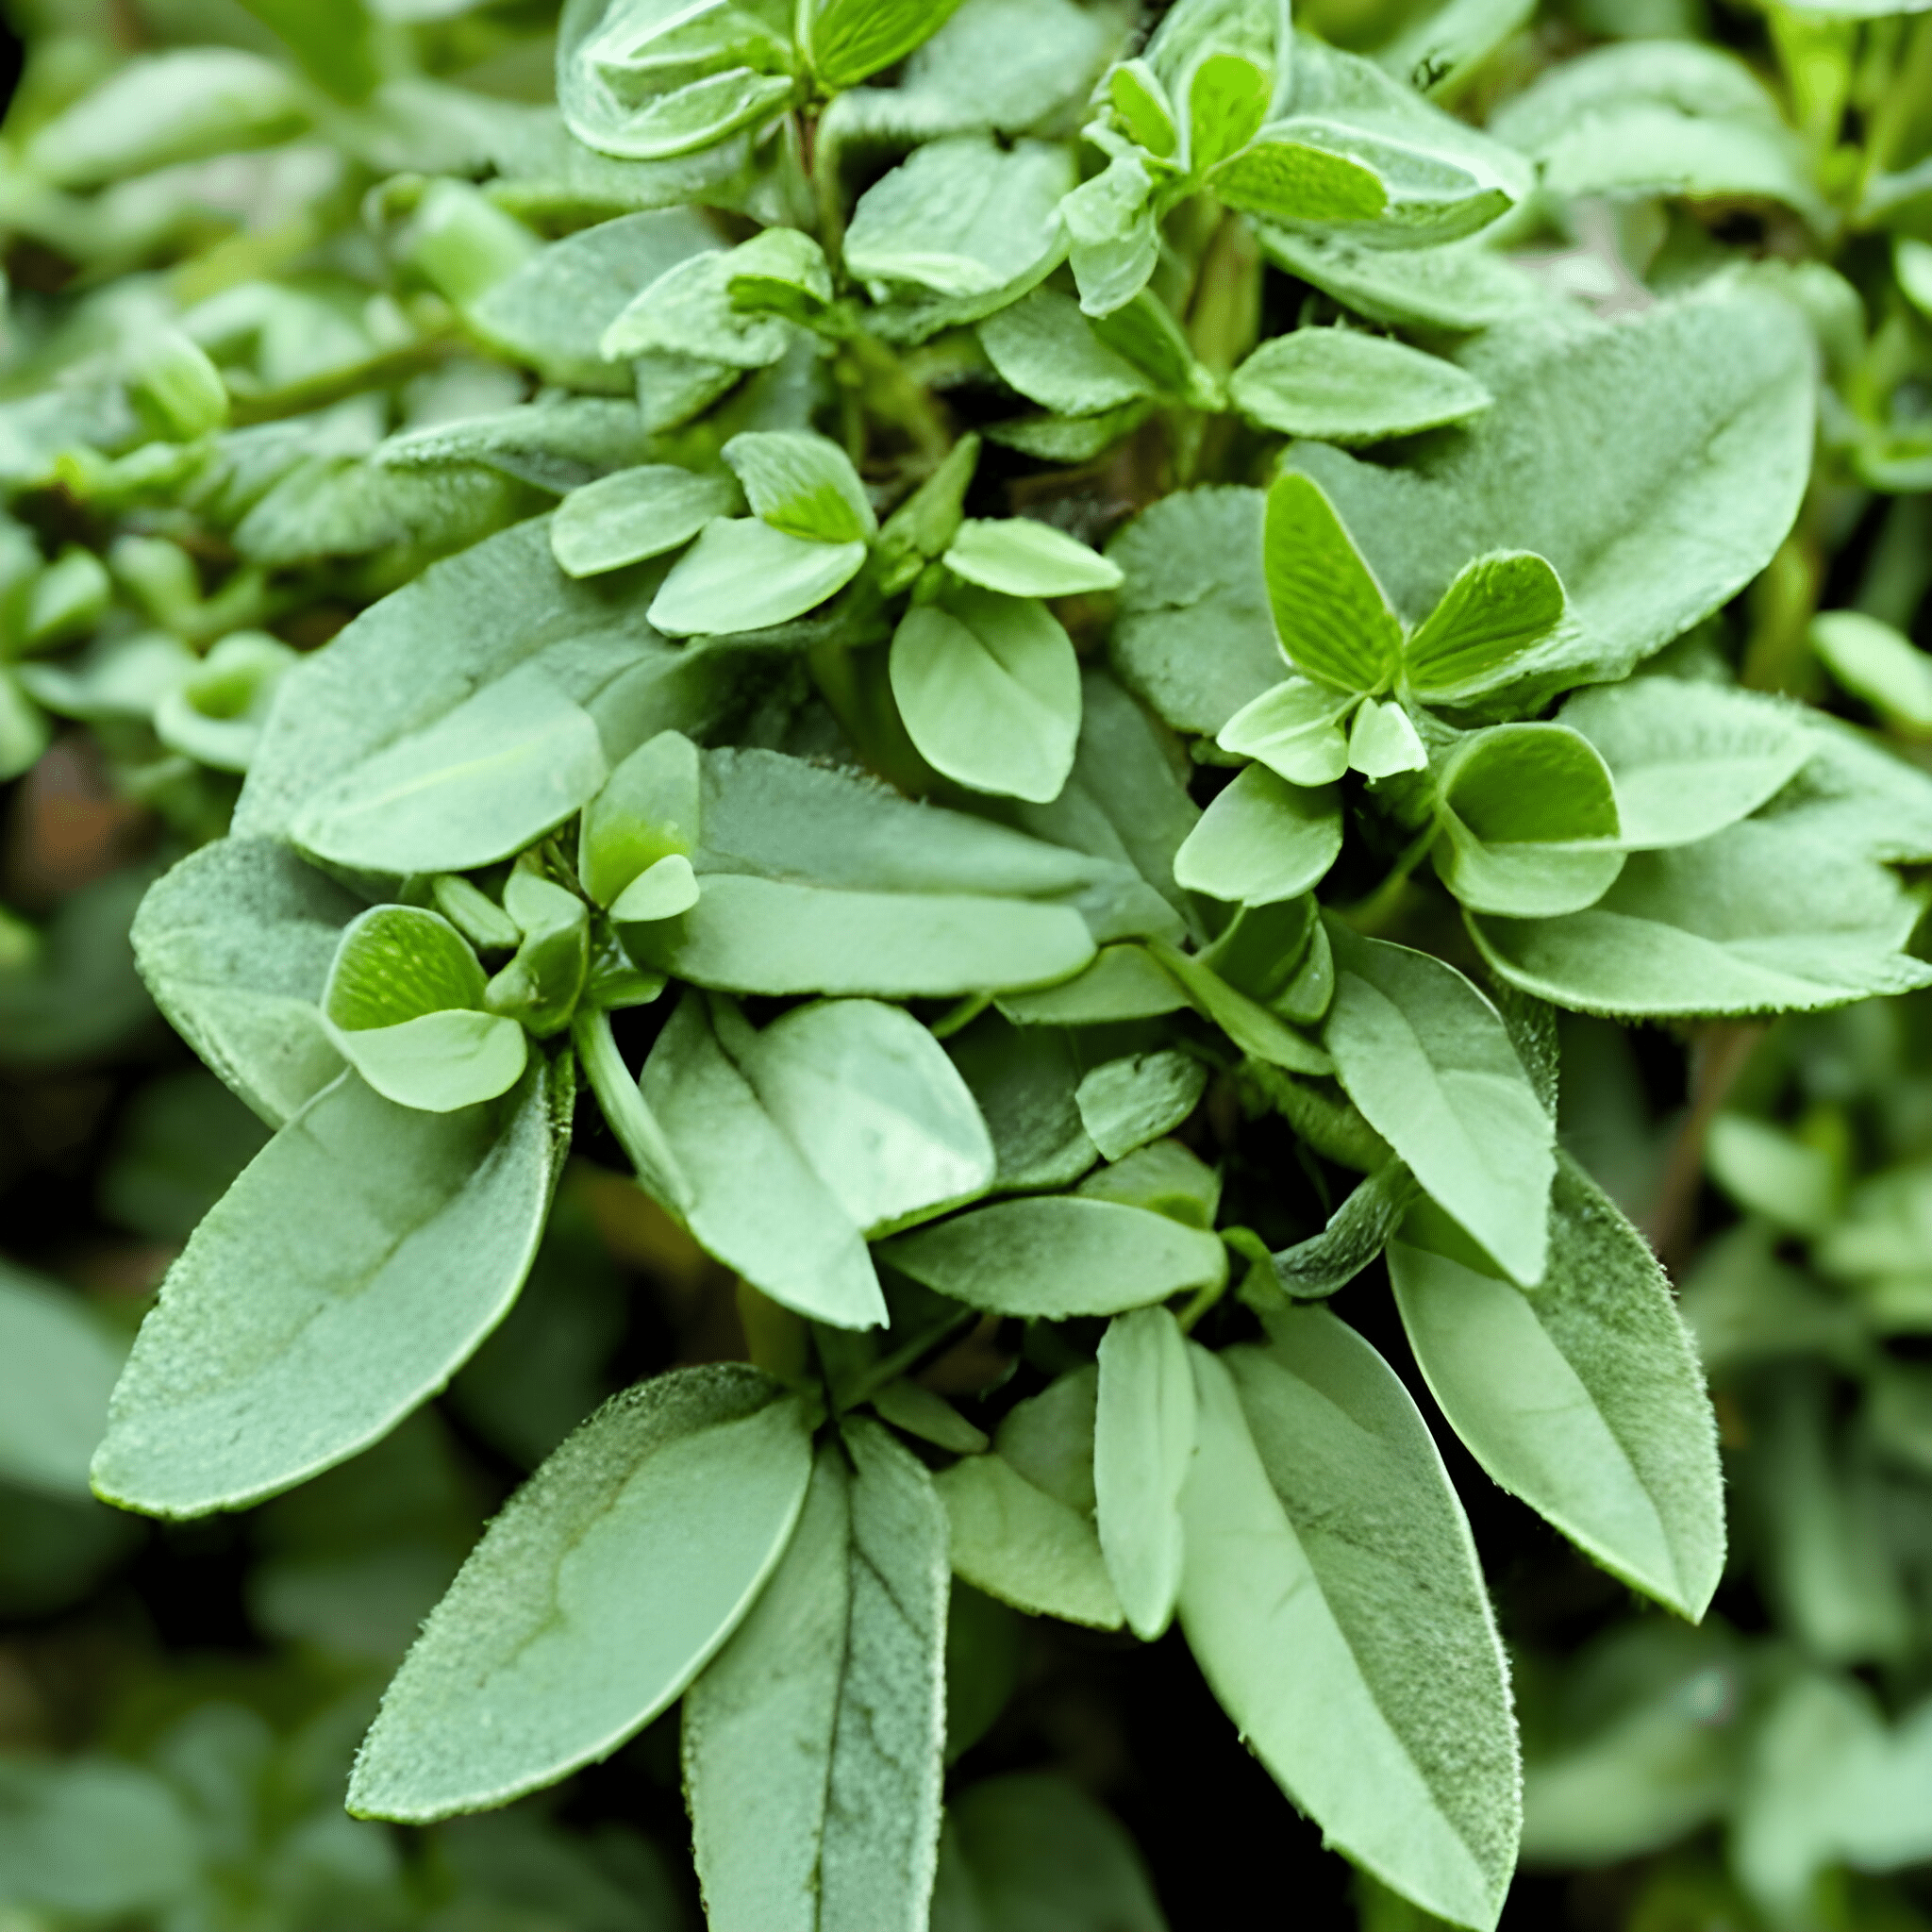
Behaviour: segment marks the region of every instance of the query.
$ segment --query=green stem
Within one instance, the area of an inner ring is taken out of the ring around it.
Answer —
[[[1369,896],[1347,908],[1334,908],[1337,916],[1359,932],[1371,937],[1383,931],[1391,923],[1407,889],[1412,873],[1432,847],[1439,830],[1433,817],[1398,857],[1388,874]]]
[[[691,1206],[690,1186],[657,1118],[643,1099],[639,1084],[630,1074],[616,1045],[608,1012],[602,1009],[580,1010],[573,1022],[573,1040],[588,1079],[608,1124],[629,1158],[645,1191],[674,1213],[681,1213]]]

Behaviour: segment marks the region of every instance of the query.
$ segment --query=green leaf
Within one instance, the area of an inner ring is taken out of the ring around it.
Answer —
[[[248,1505],[345,1459],[382,1437],[446,1381],[505,1315],[527,1273],[547,1211],[558,1159],[549,1080],[534,1067],[510,1096],[452,1113],[431,1114],[395,1106],[346,1074],[282,1127],[193,1232],[139,1335],[92,1468],[95,1490],[107,1499],[154,1515],[186,1517]]]
[[[1223,1358],[1191,1348],[1199,1399],[1199,1446],[1182,1500],[1186,1549],[1179,1604],[1181,1625],[1209,1684],[1252,1750],[1335,1847],[1426,1909],[1474,1928],[1494,1927],[1514,1868],[1519,1824],[1517,1756],[1506,1669],[1467,1525],[1424,1422],[1392,1373],[1369,1345],[1324,1310],[1303,1308],[1274,1318],[1270,1347],[1235,1349]]]
[[[690,1689],[683,1711],[683,1762],[708,1924],[720,1932],[924,1932],[940,1831],[948,1569],[945,1517],[924,1469],[876,1424],[859,1419],[819,1451],[798,1526],[777,1569],[732,1639]]]
[[[107,1424],[109,1398],[124,1363],[125,1350],[80,1298],[7,1263],[0,1266],[0,1481],[64,1500],[86,1500],[90,1495],[89,1464]]]
[[[1247,767],[1218,794],[1175,857],[1174,876],[1183,887],[1226,901],[1264,904],[1293,898],[1311,890],[1328,872],[1341,849],[1342,826],[1339,796],[1332,785],[1312,789],[1289,784],[1263,765]]]
[[[1724,1507],[1714,1422],[1692,1345],[1675,1309],[1668,1282],[1643,1239],[1571,1158],[1564,1156],[1555,1187],[1550,1263],[1542,1286],[1527,1294],[1507,1280],[1435,1210],[1418,1209],[1390,1253],[1391,1281],[1417,1362],[1451,1425],[1494,1480],[1528,1503],[1605,1568],[1694,1621],[1702,1616],[1720,1580],[1724,1556]]]
[[[605,359],[601,348],[606,332],[638,294],[680,262],[717,249],[717,231],[693,208],[671,208],[626,215],[581,230],[540,249],[490,287],[464,309],[467,325],[496,350],[533,368],[547,380],[577,390],[627,393],[635,379],[629,367]]]
[[[1267,592],[1281,647],[1295,670],[1344,691],[1371,691],[1385,684],[1398,662],[1404,633],[1380,587],[1323,490],[1294,471],[1284,471],[1268,491],[1263,550]]]
[[[1142,947],[1124,944],[1103,948],[1087,970],[1056,987],[1002,995],[997,1004],[1007,1018],[1022,1025],[1074,1026],[1158,1017],[1185,1008],[1190,1003],[1178,985]]]
[[[996,1203],[891,1241],[882,1251],[894,1267],[958,1301],[1005,1313],[1061,1320],[1079,1315],[1107,1314],[1157,1302],[1184,1291],[1220,1283],[1226,1274],[1225,1253],[1215,1236],[1136,1208],[1104,1201],[1049,1197]]]
[[[1408,1165],[1424,1190],[1520,1282],[1532,1285],[1542,1277],[1547,1247],[1550,1189],[1555,1169],[1554,1132],[1498,1013],[1476,989],[1449,964],[1424,954],[1362,937],[1331,923],[1337,982],[1324,1035],[1342,1086],[1370,1124]]]
[[[267,1123],[278,1127],[340,1074],[342,1061],[324,1028],[319,1003],[343,926],[361,909],[361,903],[273,841],[231,838],[202,848],[178,863],[143,899],[131,934],[137,964],[158,1006],[209,1067]]]
[[[1037,288],[1019,301],[990,315],[979,324],[979,338],[998,375],[1019,393],[1061,416],[1092,417],[1125,407],[1154,393],[1157,386],[1145,371],[1104,340],[1074,300],[1052,288]]]
[[[1185,1341],[1172,1314],[1151,1307],[1114,1318],[1101,1342],[1093,1465],[1097,1523],[1103,1553],[1128,1624],[1144,1642],[1162,1635],[1174,1615],[1182,1574],[1181,1498],[1195,1448],[1196,1395]]]
[[[1405,1164],[1391,1159],[1365,1177],[1346,1197],[1320,1233],[1273,1255],[1274,1283],[1291,1300],[1318,1300],[1340,1291],[1380,1257],[1401,1224],[1418,1190]],[[1244,1285],[1244,1297],[1253,1292]]]
[[[648,452],[647,431],[652,427],[634,402],[598,395],[540,401],[401,432],[385,440],[372,454],[371,464],[385,471],[456,471],[466,465],[487,465],[538,488],[560,494],[601,475],[639,462]]]
[[[1103,1062],[1081,1079],[1074,1097],[1087,1133],[1105,1158],[1117,1161],[1143,1144],[1174,1130],[1192,1113],[1207,1087],[1208,1070],[1201,1062],[1179,1051],[1166,1050]]]
[[[1191,172],[1199,176],[1248,145],[1266,120],[1273,93],[1273,75],[1239,53],[1211,53],[1192,70],[1188,88],[1188,161]]]
[[[713,518],[731,515],[741,503],[740,491],[729,477],[691,472],[672,465],[650,464],[617,472],[574,490],[561,501],[550,524],[551,546],[558,566],[572,578],[593,576],[679,548],[701,531]]]
[[[567,1027],[590,974],[589,909],[579,893],[545,877],[533,857],[520,860],[504,886],[504,907],[523,935],[516,955],[487,984],[482,1002],[488,1011],[509,1016],[537,1039],[547,1039]]]
[[[683,1370],[618,1394],[569,1438],[499,1514],[430,1618],[391,1686],[358,1758],[347,1801],[356,1814],[420,1822],[502,1804],[606,1756],[677,1698],[732,1634],[780,1561],[799,1518],[811,1471],[809,1423],[802,1403],[753,1368],[724,1365]]]
[[[689,993],[657,1040],[639,1081],[644,1103],[658,1124],[691,1192],[684,1215],[697,1241],[774,1301],[835,1326],[858,1329],[884,1324],[887,1311],[860,1229],[808,1151],[766,1107],[751,1076],[762,1041],[741,1039],[742,1065],[728,1053],[700,995]]]
[[[1810,624],[1809,638],[1814,650],[1841,687],[1870,704],[1887,723],[1917,734],[1932,732],[1932,660],[1895,627],[1857,610],[1838,610],[1821,614]]]
[[[1518,724],[1491,727],[1465,740],[1451,757],[1441,778],[1444,840],[1434,848],[1437,869],[1452,891],[1473,910],[1545,918],[1577,911],[1600,900],[1624,869],[1618,806],[1609,768],[1588,739],[1559,724]]]
[[[582,814],[576,868],[582,884],[598,905],[612,906],[635,884],[669,857],[687,858],[698,846],[701,790],[700,753],[683,734],[669,730],[652,738],[623,760]]]
[[[1206,187],[1218,200],[1261,221],[1309,225],[1375,220],[1389,204],[1388,192],[1377,170],[1331,148],[1324,138],[1329,131],[1319,125],[1288,123],[1262,131],[1262,137],[1208,173]],[[1303,139],[1289,138],[1291,128]]]
[[[1228,393],[1237,410],[1266,428],[1346,445],[1369,443],[1467,420],[1487,408],[1493,400],[1485,385],[1454,364],[1392,341],[1349,329],[1304,327],[1261,344],[1233,374]]]
[[[975,790],[1045,803],[1058,797],[1074,763],[1080,722],[1080,669],[1067,632],[1041,604],[965,584],[935,603],[914,606],[894,633],[889,663],[892,693],[911,741],[934,769]]]
[[[1116,589],[1122,581],[1121,569],[1082,542],[1050,525],[1027,517],[993,521],[969,520],[964,522],[941,558],[950,571],[972,584],[1017,597],[1058,597]]]
[[[736,268],[736,252],[712,249],[675,262],[632,299],[608,325],[597,346],[606,362],[652,356],[686,358],[741,372],[764,368],[779,361],[793,341],[793,325],[783,318],[741,308],[732,299],[731,287]]]
[[[813,71],[826,90],[844,90],[900,61],[938,30],[959,4],[959,0],[814,0],[808,11],[801,9],[805,50]]]
[[[1557,920],[1470,919],[1471,932],[1489,965],[1511,983],[1560,1006],[1609,1014],[1659,1015],[1814,1010],[1932,984],[1932,968],[1902,952],[1918,919],[1918,905],[1890,874],[1807,830],[1753,819],[1691,846],[1635,854],[1608,893],[1591,909]]]
[[[1342,724],[1357,702],[1355,693],[1295,676],[1271,687],[1236,712],[1222,728],[1216,741],[1225,750],[1256,759],[1293,787],[1308,788],[1328,787],[1349,769],[1349,737]]]
[[[1433,610],[1405,642],[1401,675],[1409,692],[1426,704],[1453,704],[1467,702],[1509,680],[1521,658],[1550,636],[1565,619],[1567,602],[1561,582],[1545,560],[1528,552],[1507,552],[1477,558],[1459,573]]]
[[[852,580],[866,560],[864,541],[818,541],[788,534],[757,518],[719,518],[707,525],[688,552],[674,565],[647,613],[650,624],[669,636],[736,634],[785,623],[817,607]]]
[[[1242,1052],[1270,1064],[1310,1074],[1327,1074],[1336,1070],[1330,1058],[1274,1012],[1235,987],[1198,958],[1157,941],[1149,946],[1156,958],[1183,988],[1196,1009],[1223,1030]]]
[[[844,451],[826,438],[806,431],[770,431],[741,434],[724,444],[723,457],[739,477],[754,514],[774,528],[794,537],[840,545],[868,541],[877,533],[877,521],[858,474]]]
[[[949,1806],[931,1932],[1169,1932],[1134,1841],[1117,1820],[1069,1779],[1056,1775],[1023,1774],[980,1780]]]
[[[957,1574],[976,1588],[1028,1613],[1049,1615],[1099,1629],[1119,1629],[1124,1615],[1106,1569],[1092,1518],[1029,1481],[997,1453],[965,1458],[938,1477],[937,1487],[947,1510],[952,1567]]]
[[[1715,685],[1661,677],[1645,677],[1580,692],[1564,705],[1559,722],[1589,740],[1603,757],[1614,782],[1622,842],[1627,850],[1643,851],[1697,843],[1746,817],[1782,791],[1812,756],[1814,745],[1801,710],[1774,697]]]
[[[1365,698],[1355,712],[1348,737],[1348,766],[1373,780],[1427,768],[1428,753],[1407,711],[1398,701]]]
[[[1080,1182],[1075,1191],[1087,1198],[1117,1202],[1146,1208],[1190,1225],[1205,1228],[1213,1227],[1222,1190],[1221,1176],[1177,1140],[1162,1140],[1142,1147],[1117,1162],[1094,1172]]]
[[[1072,157],[1064,147],[1024,140],[1006,149],[984,136],[969,135],[929,142],[859,197],[846,234],[843,251],[848,271],[884,296],[895,285],[908,285],[963,301],[983,316],[1042,278],[1059,253],[1058,206],[1072,184]]]
[[[819,322],[836,294],[829,264],[821,244],[812,237],[791,227],[768,227],[732,251],[728,291],[735,306],[741,309],[766,309],[810,325]]]
[[[1152,178],[1139,156],[1130,152],[1115,154],[1106,169],[1067,193],[1058,211],[1084,314],[1102,319],[1127,306],[1144,289],[1159,259],[1160,240]]]
[[[1619,323],[1501,325],[1459,358],[1497,399],[1459,435],[1430,445],[1401,470],[1368,464],[1323,445],[1298,445],[1289,460],[1322,486],[1399,612],[1419,622],[1473,558],[1501,550],[1532,551],[1548,560],[1567,590],[1573,622],[1521,663],[1508,691],[1517,709],[1578,680],[1611,681],[1727,600],[1767,563],[1790,525],[1810,468],[1813,399],[1809,333],[1790,305],[1742,292],[1660,304]]]
[[[1108,75],[1108,99],[1133,142],[1159,158],[1174,158],[1178,146],[1178,136],[1173,104],[1158,75],[1142,59],[1136,58],[1116,64]]]
[[[163,1917],[196,1908],[201,1886],[201,1816],[191,1812],[185,1796],[160,1775],[98,1752],[58,1757],[20,1752],[0,1764],[0,1815],[4,1817],[9,1909],[73,1923],[157,1922]]]
[[[1493,247],[1487,236],[1414,250],[1397,250],[1376,245],[1373,231],[1294,231],[1262,226],[1257,235],[1266,259],[1327,293],[1369,320],[1388,325],[1467,333],[1548,308],[1557,299],[1527,273]]]
[[[1282,664],[1261,570],[1257,567],[1262,547],[1263,496],[1254,490],[1219,487],[1176,492],[1134,518],[1109,544],[1108,554],[1124,574],[1110,646],[1110,662],[1124,684],[1169,724],[1181,731],[1213,735],[1245,706],[1282,680]]]
[[[1067,1036],[1050,1027],[1015,1027],[995,1014],[987,1014],[950,1042],[949,1053],[973,1093],[992,1137],[997,1158],[997,1188],[1002,1191],[1060,1189],[1072,1183],[1096,1161],[1098,1155],[1084,1128],[1074,1097],[1081,1072]]]

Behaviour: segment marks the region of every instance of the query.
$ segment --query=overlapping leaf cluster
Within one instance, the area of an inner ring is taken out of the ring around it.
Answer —
[[[590,1415],[487,1530],[395,1678],[350,1786],[357,1811],[420,1822],[499,1804],[601,1757],[681,1698],[687,1790],[711,1923],[750,1928],[997,1924],[1025,1794],[968,1792],[942,1838],[948,1577],[1030,1612],[1154,1640],[1175,1621],[1235,1727],[1331,1845],[1426,1912],[1492,1926],[1518,1857],[1520,1775],[1509,1679],[1464,1514],[1405,1375],[1488,1473],[1615,1576],[1695,1621],[1724,1560],[1716,1438],[1696,1356],[1646,1241],[1557,1139],[1558,1012],[1673,1022],[1832,1008],[1927,985],[1907,866],[1932,859],[1932,786],[1918,767],[1807,697],[1813,666],[1913,729],[1930,715],[1906,594],[1819,618],[1824,556],[1876,491],[1922,488],[1915,103],[1895,26],[1772,18],[1791,117],[1744,61],[1690,42],[1631,42],[1549,62],[1515,7],[1458,7],[1355,54],[1291,22],[1286,0],[1186,0],[1155,17],[1102,0],[821,0],[802,6],[569,0],[551,109],[441,76],[518,42],[479,23],[414,28],[405,8],[258,5],[261,42],[87,58],[44,41],[10,123],[9,222],[84,265],[63,296],[24,303],[0,469],[24,504],[7,600],[8,758],[31,762],[51,713],[87,720],[192,849],[145,897],[132,937],[156,1002],[274,1136],[193,1233],[121,1375],[93,1485],[125,1507],[186,1518],[268,1499],[377,1443],[449,1380],[517,1302],[575,1130],[623,1153],[645,1195],[736,1276],[749,1360],[675,1371]],[[1384,1261],[1405,1342],[1399,1373],[1350,1320],[1357,1278]],[[969,1335],[1023,1369],[956,1407],[931,1386]],[[137,274],[202,207],[242,208],[238,230],[164,274]],[[1713,208],[1771,209],[1777,250],[1727,245]],[[1908,577],[1911,524],[1878,541]]]

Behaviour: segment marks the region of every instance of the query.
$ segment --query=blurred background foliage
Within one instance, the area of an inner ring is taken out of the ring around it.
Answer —
[[[279,671],[426,559],[540,507],[532,481],[477,462],[372,474],[354,459],[376,437],[523,401],[528,378],[473,345],[439,248],[433,173],[480,173],[447,125],[382,98],[324,109],[274,27],[329,12],[270,0],[10,0],[13,105],[0,144],[0,234],[8,295],[0,363],[0,1932],[650,1932],[698,1924],[673,1733],[659,1724],[603,1765],[501,1815],[409,1833],[348,1820],[340,1805],[348,1756],[389,1674],[491,1509],[603,1394],[645,1374],[742,1351],[730,1281],[586,1143],[521,1307],[441,1402],[358,1460],[249,1515],[168,1527],[92,1502],[85,1463],[117,1363],[171,1255],[262,1141],[264,1129],[168,1033],[131,972],[126,923],[159,868],[222,829]],[[1718,1395],[1732,1507],[1731,1572],[1701,1629],[1638,1602],[1485,1481],[1441,1430],[1513,1650],[1528,1754],[1525,1858],[1505,1925],[1663,1932],[1910,1932],[1932,1919],[1932,998],[1816,1017],[1642,1031],[1566,1021],[1563,1132],[1673,1266]],[[1932,765],[1932,673],[1921,652],[1856,648],[1811,619],[1847,608],[1932,642],[1932,16],[1860,21],[1717,0],[1300,0],[1300,25],[1389,58],[1452,15],[1485,50],[1436,88],[1473,119],[1605,39],[1702,37],[1740,53],[1782,104],[1783,188],[1643,180],[1626,147],[1515,226],[1511,250],[1605,313],[1742,254],[1788,276],[1817,323],[1828,386],[1815,486],[1797,531],[1750,596],[1674,651],[1724,654],[1756,684],[1825,702]],[[1415,1908],[1350,1880],[1245,1755],[1172,1636],[1127,1673],[1133,1640],[1021,1621],[960,1586],[951,1639],[952,1832],[979,1899],[940,1898],[941,1932],[1141,1932],[1273,1922],[1407,1932]],[[386,0],[297,43],[313,79],[353,99],[358,63],[379,58],[469,92],[496,178],[461,209],[467,235],[506,210],[505,247],[624,209],[623,188],[565,143],[548,108],[554,7],[541,0]],[[105,378],[106,347],[172,317],[221,369],[234,424],[215,448],[180,441],[192,386]],[[225,93],[200,73],[84,110],[130,54],[212,45],[257,57]],[[968,1403],[1015,1366],[988,1349],[948,1357],[946,1391]],[[340,455],[292,452],[279,425],[317,410],[340,432]],[[36,1325],[58,1327],[60,1374],[8,1377]],[[1393,1321],[1368,1280],[1346,1310],[1372,1337]],[[158,412],[176,441],[144,445],[128,410]]]

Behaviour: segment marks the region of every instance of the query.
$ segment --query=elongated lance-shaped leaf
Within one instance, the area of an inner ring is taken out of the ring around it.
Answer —
[[[1269,1348],[1240,1347],[1222,1358],[1191,1348],[1200,1402],[1199,1446],[1183,1501],[1186,1547],[1179,1618],[1202,1671],[1250,1747],[1333,1844],[1425,1909],[1484,1932],[1495,1924],[1514,1866],[1519,1827],[1518,1762],[1505,1664],[1466,1523],[1422,1419],[1393,1374],[1367,1343],[1324,1309],[1297,1309],[1274,1319]]]
[[[808,1419],[801,1400],[749,1366],[721,1365],[676,1372],[617,1395],[568,1439],[498,1516],[431,1617],[390,1688],[356,1763],[348,1802],[357,1814],[420,1822],[500,1805],[608,1754],[678,1696],[736,1629],[786,1550],[804,1502],[811,1466]]]
[[[365,1449],[444,1384],[508,1310],[533,1257],[554,1183],[558,1153],[549,1074],[540,1064],[504,1099],[445,1114],[423,1113],[383,1099],[346,1073],[281,1129],[203,1221],[166,1279],[115,1393],[108,1433],[93,1462],[93,1487],[106,1499],[156,1515],[185,1517],[251,1504]]]
[[[948,1579],[945,1516],[924,1467],[874,1423],[857,1418],[819,1449],[803,1512],[783,1561],[743,1624],[686,1695],[683,1740],[685,1774],[708,1924],[718,1932],[924,1932],[939,1840],[944,1707],[943,1662]]]
[[[1451,1425],[1495,1480],[1528,1503],[1606,1568],[1693,1620],[1703,1615],[1721,1575],[1724,1551],[1724,1509],[1714,1422],[1692,1344],[1674,1308],[1667,1281],[1643,1239],[1571,1158],[1563,1156],[1555,1186],[1550,1265],[1541,1287],[1527,1294],[1507,1280],[1439,1212],[1418,1208],[1390,1253],[1391,1279],[1418,1362]]]
[[[1100,1345],[1093,1474],[1101,1547],[1127,1620],[1137,1636],[1150,1642],[1163,1632],[1172,1618],[1180,1587],[1182,1561],[1180,1500],[1195,1448],[1196,1395],[1185,1341],[1172,1313],[1153,1307],[1115,1317]]]
[[[1297,671],[1344,691],[1371,691],[1381,686],[1393,671],[1402,644],[1402,628],[1377,582],[1322,489],[1295,472],[1283,472],[1269,491],[1264,536],[1264,559],[1268,596],[1281,647]]]

